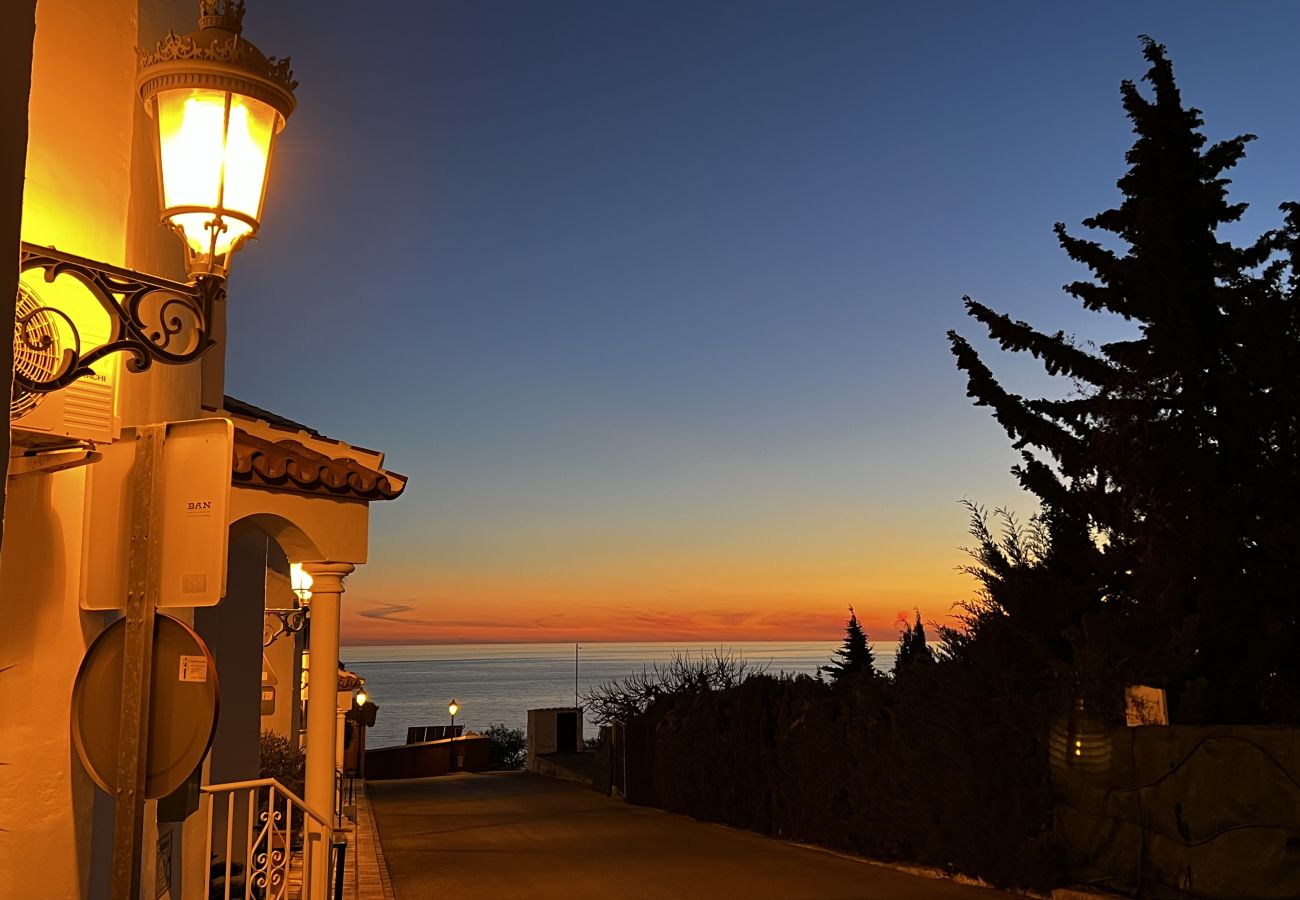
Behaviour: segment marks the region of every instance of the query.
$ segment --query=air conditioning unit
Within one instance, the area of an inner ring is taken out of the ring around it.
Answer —
[[[30,447],[89,441],[97,443],[111,442],[120,436],[120,421],[116,415],[117,356],[109,356],[95,364],[91,375],[79,379],[63,389],[43,394],[21,390],[15,385],[11,397],[11,426],[14,445]],[[36,380],[49,377],[60,370],[65,353],[70,353],[79,336],[83,352],[104,343],[108,338],[107,316],[99,310],[103,323],[95,322],[93,317],[78,317],[77,334],[66,316],[45,303],[31,286],[20,282],[18,289],[14,341],[14,370]]]

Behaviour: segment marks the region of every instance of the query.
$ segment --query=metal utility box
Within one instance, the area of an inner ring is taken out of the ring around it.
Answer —
[[[555,753],[575,753],[584,749],[582,709],[577,706],[528,710],[527,743],[528,765],[529,771],[536,771],[535,758]]]

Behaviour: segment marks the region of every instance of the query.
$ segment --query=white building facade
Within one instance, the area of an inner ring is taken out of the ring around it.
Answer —
[[[219,303],[213,331],[219,343],[199,362],[128,373],[121,353],[97,363],[87,391],[43,399],[48,412],[68,397],[86,395],[98,419],[87,424],[70,412],[60,414],[75,427],[42,432],[32,412],[11,418],[7,439],[8,476],[0,505],[0,898],[94,898],[111,896],[115,801],[86,772],[71,735],[73,685],[87,648],[122,612],[86,599],[100,589],[86,574],[90,547],[124,540],[131,523],[123,512],[115,529],[91,508],[96,468],[108,447],[140,425],[208,418],[228,418],[236,436],[230,466],[229,542],[225,596],[213,607],[163,609],[193,628],[213,652],[220,684],[220,712],[212,745],[195,778],[204,786],[258,779],[258,734],[268,726],[307,748],[306,804],[330,814],[339,740],[336,686],[340,609],[347,574],[366,561],[369,505],[398,497],[406,481],[383,467],[383,455],[350,446],[224,394],[224,313]],[[182,282],[186,279],[180,242],[159,224],[158,171],[150,136],[152,124],[137,94],[138,47],[151,47],[168,32],[193,29],[198,3],[186,0],[8,0],[0,14],[0,244],[0,277],[17,281],[19,240]],[[145,803],[140,896],[180,898],[208,896],[207,816],[174,797]],[[289,567],[296,563],[315,577],[310,606],[311,672],[327,685],[322,702],[300,714],[304,633],[280,628],[293,616],[266,613],[305,605],[289,587]],[[277,659],[275,712],[263,715],[263,671]],[[15,294],[0,290],[0,324],[15,319]],[[14,366],[7,346],[0,351],[0,379],[9,386]],[[238,262],[227,302],[239,302]]]

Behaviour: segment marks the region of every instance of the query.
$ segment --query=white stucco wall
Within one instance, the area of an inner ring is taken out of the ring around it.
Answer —
[[[323,496],[311,496],[236,486],[231,491],[230,516],[232,521],[247,519],[255,522],[275,540],[291,562],[325,560],[361,564],[366,561],[368,549],[368,505],[362,502],[336,500]]]
[[[530,771],[537,771],[535,757],[557,752],[559,744],[558,718],[561,713],[575,714],[576,719],[574,725],[574,742],[577,750],[583,750],[582,726],[583,720],[581,710],[575,706],[527,710],[527,731],[526,740],[527,764]]]
[[[22,700],[22,716],[10,707],[4,716],[5,765],[0,771],[0,826],[6,833],[0,844],[0,895],[11,896],[33,860],[40,860],[46,897],[84,897],[89,882],[91,821],[95,788],[82,769],[68,738],[71,685],[84,650],[104,623],[105,615],[81,613],[77,601],[85,473],[78,470],[47,476],[31,476],[11,483],[6,513],[12,527],[6,530],[0,556],[0,658],[7,666],[3,696]],[[110,0],[89,6],[72,0],[43,0],[36,9],[22,238],[120,262],[125,248],[124,222],[129,192],[127,173],[131,135],[130,105],[136,21],[130,0]],[[101,77],[86,78],[69,60],[76,59]]]
[[[70,700],[73,682],[85,648],[108,620],[106,613],[82,613],[77,604],[81,532],[80,502],[85,474],[78,470],[51,476],[33,476],[11,482],[7,510],[11,526],[6,530],[3,545],[4,566],[0,569],[0,659],[9,669],[3,673],[3,739],[0,774],[0,896],[10,896],[32,860],[40,859],[50,899],[81,897],[89,879],[90,820],[95,788],[76,757],[69,738]]]
[[[158,224],[156,173],[146,115],[135,93],[136,46],[150,46],[170,29],[184,33],[195,25],[195,0],[8,0],[0,6],[0,77],[5,77],[0,126],[23,114],[28,127],[25,162],[18,152],[19,130],[0,127],[0,247],[17,240],[6,204],[15,209],[21,192],[21,239],[182,280],[182,257],[176,238]],[[71,689],[84,651],[115,614],[83,612],[77,604],[83,540],[113,540],[107,533],[84,537],[86,469],[16,479],[9,485],[0,555],[0,797],[0,897],[93,898],[105,896],[111,855],[113,805],[83,770],[69,736]],[[230,580],[234,602],[199,613],[200,627],[214,637],[223,685],[223,731],[211,780],[255,775],[260,702],[261,586],[267,582],[265,535],[260,553],[241,544],[232,556]],[[366,559],[367,505],[236,488],[234,519],[262,515],[267,531],[296,560],[323,559],[361,563]],[[119,373],[117,406],[123,425],[198,417],[203,395],[220,398],[223,346],[202,366],[156,366],[146,374]],[[188,861],[184,875],[194,890],[202,879],[204,816],[194,814],[183,826],[169,827],[175,858]],[[144,884],[153,897],[155,828],[152,802],[146,810]],[[0,292],[0,327],[12,313],[13,294]],[[26,48],[32,49],[30,105],[20,75],[27,68]],[[294,696],[297,670],[291,685],[281,672],[286,703]],[[39,890],[32,890],[33,862],[39,861]],[[229,302],[238,302],[237,266]],[[193,612],[170,611],[193,623]],[[0,373],[12,367],[0,358]]]
[[[71,687],[85,649],[113,614],[81,612],[78,603],[86,472],[82,469],[27,477],[10,482],[5,514],[10,525],[0,546],[0,665],[12,667],[0,675],[0,762],[0,881],[0,897],[31,896],[33,861],[39,861],[40,896],[54,899],[98,896],[106,864],[105,841],[111,847],[111,805],[103,795],[97,809],[102,827],[92,830],[96,790],[79,762],[69,736]],[[154,167],[136,165],[141,138],[136,135],[135,53],[141,25],[137,0],[42,0],[36,5],[21,227],[21,238],[116,264],[130,263],[147,247],[175,240],[160,230],[127,238],[133,199],[153,195]],[[191,374],[186,403],[176,391],[133,378],[119,379],[121,409],[197,410],[197,375]],[[152,14],[167,10],[167,25],[180,29],[195,19],[191,0],[147,0]],[[22,39],[22,16],[31,14],[31,1],[4,4],[0,42]],[[153,884],[153,854],[146,854],[145,883]],[[155,38],[167,28],[149,24]],[[5,234],[0,206],[0,238]],[[155,839],[150,827],[145,846]],[[0,193],[13,191],[8,180]]]
[[[35,27],[35,0],[12,0],[7,8],[0,31],[0,83],[6,86],[0,94],[0,283],[13,284],[17,276],[17,246],[19,241],[28,127],[27,123],[32,53]],[[0,340],[0,396],[11,396],[12,345]],[[14,316],[15,298],[11,292],[0,292],[0,333],[11,332]],[[0,458],[7,460],[9,452],[9,432],[6,412],[6,425],[0,429]],[[0,483],[0,538],[3,534],[5,495],[5,485]]]

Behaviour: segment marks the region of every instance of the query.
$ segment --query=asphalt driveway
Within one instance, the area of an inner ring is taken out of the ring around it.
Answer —
[[[620,897],[629,900],[759,898],[774,900],[976,900],[1015,896],[947,881],[905,874],[889,868],[603,797],[582,785],[514,773],[459,774],[436,778],[368,783],[366,788],[398,900],[430,900],[455,895],[500,900],[601,900]]]

